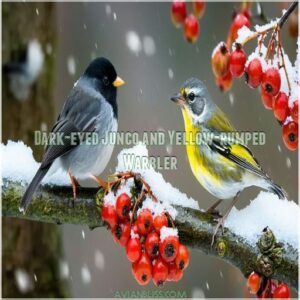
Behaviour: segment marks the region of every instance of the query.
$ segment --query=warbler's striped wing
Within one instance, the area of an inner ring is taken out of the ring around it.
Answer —
[[[226,116],[219,108],[212,118],[206,123],[208,130],[214,133],[212,138],[209,142],[209,146],[212,150],[217,152],[221,155],[242,168],[255,174],[266,179],[269,179],[268,175],[264,172],[250,150],[238,140],[222,134],[222,132],[225,133],[235,132],[235,129]]]

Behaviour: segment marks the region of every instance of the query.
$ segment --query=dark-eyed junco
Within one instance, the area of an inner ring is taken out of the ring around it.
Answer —
[[[63,133],[64,137],[68,137],[71,133],[78,132],[94,132],[98,134],[98,139],[104,138],[107,133],[111,131],[117,131],[118,124],[117,87],[123,85],[124,81],[118,76],[114,67],[108,59],[104,58],[97,58],[90,63],[84,73],[75,84],[70,93],[52,130],[53,133]],[[35,190],[47,172],[52,173],[61,168],[69,173],[73,188],[74,197],[76,197],[76,179],[85,179],[91,177],[96,178],[105,168],[110,159],[113,149],[113,145],[109,144],[101,144],[93,145],[81,143],[74,143],[71,139],[65,138],[63,145],[49,145],[46,149],[41,165],[26,191],[22,199],[19,210],[25,212],[25,211],[31,200]]]

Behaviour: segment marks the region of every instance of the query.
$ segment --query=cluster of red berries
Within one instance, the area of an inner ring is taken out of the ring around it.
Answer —
[[[244,26],[250,28],[251,14],[250,10],[246,7],[241,9],[240,13],[234,13],[231,25],[229,31],[226,43],[222,42],[216,47],[212,55],[212,68],[215,76],[215,80],[217,85],[220,89],[220,90],[225,92],[231,89],[233,78],[231,71],[230,73],[229,66],[230,53],[229,49],[234,41],[238,38],[238,31]]]
[[[261,58],[254,58],[247,62],[247,56],[240,44],[236,43],[234,49],[231,53],[225,43],[221,42],[214,51],[212,57],[212,66],[214,74],[217,76],[217,81],[222,90],[227,90],[230,86],[233,77],[239,78],[245,74],[246,82],[250,88],[257,88],[261,85],[261,98],[264,106],[268,109],[273,109],[275,118],[282,124],[282,133],[284,143],[289,150],[296,150],[298,147],[298,100],[294,100],[292,107],[289,107],[289,97],[285,92],[280,91],[281,85],[281,77],[278,69],[274,67],[268,67],[264,71],[262,65]]]
[[[189,265],[189,249],[185,246],[180,244],[176,229],[168,228],[169,220],[165,213],[154,216],[152,211],[147,208],[140,210],[136,216],[134,212],[136,207],[127,193],[121,193],[116,200],[115,205],[109,204],[104,204],[101,214],[102,220],[108,224],[111,230],[114,241],[125,248],[127,257],[132,264],[132,273],[137,282],[141,285],[146,285],[152,280],[156,286],[160,286],[167,281],[179,281],[183,275],[183,270]]]
[[[199,36],[200,31],[200,27],[198,19],[199,19],[203,16],[205,9],[205,1],[194,0],[192,3],[193,13],[187,15],[187,3],[183,0],[174,0],[172,4],[171,11],[171,18],[175,26],[179,27],[183,26],[184,37],[185,37],[187,41],[192,43],[196,42]]]
[[[276,281],[269,278],[265,278],[261,276],[257,273],[253,271],[248,277],[247,282],[247,286],[250,293],[253,294],[257,295],[258,298],[263,298],[263,299],[267,298],[282,299],[289,299],[290,297],[290,290],[288,286],[284,283],[280,283]]]

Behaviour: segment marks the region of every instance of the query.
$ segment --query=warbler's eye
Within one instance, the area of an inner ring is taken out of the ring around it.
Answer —
[[[189,101],[192,102],[193,102],[195,98],[195,95],[192,91],[188,96]]]
[[[109,84],[109,80],[107,76],[104,76],[102,82],[103,80],[103,84],[106,86],[110,85]]]

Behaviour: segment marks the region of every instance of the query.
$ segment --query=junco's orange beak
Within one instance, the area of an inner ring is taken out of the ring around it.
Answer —
[[[125,81],[118,76],[114,82],[113,83],[114,88],[115,87],[119,87],[125,84]]]

